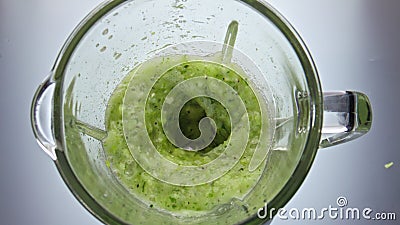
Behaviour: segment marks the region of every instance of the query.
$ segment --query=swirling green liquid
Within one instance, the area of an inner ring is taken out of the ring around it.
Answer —
[[[233,88],[245,104],[250,124],[250,132],[247,146],[242,156],[233,157],[237,162],[233,168],[221,177],[211,182],[194,186],[180,186],[166,183],[156,179],[142,169],[132,156],[125,140],[122,117],[124,95],[132,76],[136,75],[134,69],[128,74],[115,90],[109,101],[106,116],[106,128],[109,136],[104,140],[103,146],[107,156],[107,164],[112,170],[121,182],[137,199],[151,207],[176,213],[207,212],[223,204],[229,204],[234,198],[242,199],[250,192],[257,183],[265,167],[265,162],[252,172],[248,170],[250,161],[260,137],[260,132],[262,124],[260,105],[254,90],[245,76],[230,67],[209,61],[191,61],[184,57],[173,60],[176,65],[164,73],[152,88],[145,107],[146,127],[151,140],[159,153],[167,159],[179,165],[187,165],[200,166],[217,158],[225,149],[232,131],[229,115],[225,108],[218,102],[213,99],[205,97],[198,97],[187,102],[179,113],[179,123],[183,134],[190,139],[198,138],[200,134],[198,127],[199,120],[206,116],[211,118],[215,121],[217,129],[215,140],[206,148],[199,151],[189,151],[178,148],[169,142],[163,131],[161,116],[161,109],[166,96],[179,82],[198,76],[207,76],[219,79]],[[152,74],[152,67],[144,69],[148,74]],[[156,67],[157,65],[147,64]]]

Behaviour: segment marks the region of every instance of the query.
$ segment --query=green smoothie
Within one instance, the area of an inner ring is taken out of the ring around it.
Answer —
[[[179,112],[179,125],[183,134],[190,139],[195,139],[200,136],[199,123],[202,118],[207,117],[214,119],[216,130],[215,136],[210,145],[198,151],[189,151],[176,146],[170,142],[163,131],[163,122],[161,112],[162,107],[168,93],[177,85],[183,81],[198,77],[206,77],[218,79],[231,87],[237,94],[243,102],[246,108],[249,124],[248,142],[242,155],[232,156],[231,160],[236,161],[233,167],[219,178],[203,184],[190,186],[176,185],[157,179],[142,168],[132,155],[133,150],[128,147],[123,124],[123,105],[128,103],[124,99],[128,86],[140,86],[140,84],[131,84],[133,76],[150,76],[158,65],[149,63],[144,73],[137,73],[137,68],[131,71],[118,86],[113,93],[109,101],[106,113],[106,127],[108,135],[103,144],[107,157],[107,164],[119,180],[137,199],[150,207],[176,214],[206,213],[223,204],[228,204],[234,199],[243,199],[253,188],[257,183],[265,167],[265,161],[254,170],[249,171],[249,164],[259,142],[262,138],[262,125],[261,106],[251,83],[242,72],[233,65],[224,65],[204,60],[191,60],[186,57],[178,57],[171,61],[161,61],[166,64],[171,63],[171,67],[162,74],[151,89],[145,103],[145,127],[151,141],[161,156],[177,165],[194,166],[201,168],[216,159],[226,151],[233,130],[228,111],[224,105],[212,98],[203,96],[194,98],[187,102]],[[154,63],[161,63],[157,59]]]

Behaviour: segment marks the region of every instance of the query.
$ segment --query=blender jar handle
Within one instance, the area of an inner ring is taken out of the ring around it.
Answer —
[[[53,160],[57,159],[55,151],[56,147],[56,142],[55,142],[52,130],[52,102],[54,94],[54,89],[55,83],[51,81],[51,76],[49,76],[38,88],[35,93],[32,103],[31,108],[31,123],[34,134],[37,141],[40,146]]]
[[[325,148],[349,141],[357,138],[365,134],[370,130],[372,122],[372,110],[370,102],[368,98],[365,94],[353,91],[340,91],[338,92],[324,92],[323,97],[324,113],[323,117],[324,117],[320,144],[320,148]]]

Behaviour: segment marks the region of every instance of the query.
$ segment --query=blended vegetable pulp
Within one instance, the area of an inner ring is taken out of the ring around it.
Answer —
[[[258,143],[261,139],[262,120],[261,115],[261,106],[250,81],[240,72],[232,67],[205,60],[189,60],[186,56],[161,61],[172,66],[162,74],[150,91],[145,106],[145,127],[153,144],[161,155],[168,160],[178,165],[184,165],[200,167],[218,158],[224,151],[228,144],[233,129],[229,114],[223,104],[210,97],[197,97],[187,102],[179,112],[179,125],[183,134],[191,140],[200,137],[199,122],[204,116],[214,119],[216,130],[215,137],[209,146],[199,151],[188,151],[178,147],[170,142],[163,131],[163,122],[161,118],[161,109],[168,93],[179,83],[192,78],[208,76],[222,81],[234,89],[245,105],[248,116],[249,126],[248,142],[242,155],[233,156],[232,160],[237,161],[232,168],[219,178],[207,183],[190,186],[174,185],[157,179],[143,169],[131,154],[134,149],[129,149],[124,133],[123,112],[123,104],[130,104],[124,101],[125,94],[129,85],[141,85],[139,84],[130,84],[133,76],[151,76],[157,64],[151,65],[144,69],[145,73],[137,73],[137,68],[131,71],[118,86],[113,93],[109,101],[106,114],[106,127],[108,135],[103,144],[107,157],[107,163],[119,180],[137,199],[150,207],[174,213],[203,213],[208,212],[223,204],[228,204],[235,198],[242,199],[250,192],[257,183],[265,167],[265,161],[253,171],[248,170],[249,164]]]

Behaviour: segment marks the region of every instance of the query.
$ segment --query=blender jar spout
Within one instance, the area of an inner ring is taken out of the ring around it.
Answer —
[[[58,159],[55,152],[57,146],[52,130],[52,114],[51,116],[52,108],[52,102],[53,100],[55,83],[52,81],[51,76],[48,76],[42,84],[38,88],[35,93],[32,103],[31,108],[31,123],[34,134],[37,141],[39,145],[44,151],[48,155],[54,160]]]

